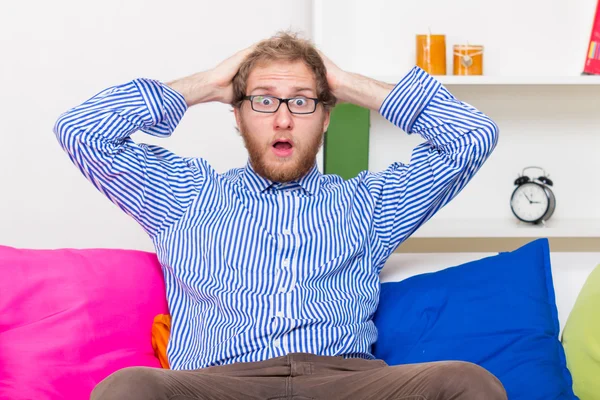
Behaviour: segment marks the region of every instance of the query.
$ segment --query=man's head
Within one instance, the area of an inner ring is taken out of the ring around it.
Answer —
[[[236,121],[248,152],[252,166],[258,174],[273,181],[287,182],[299,179],[307,173],[315,163],[317,153],[323,142],[324,133],[329,125],[330,110],[335,104],[336,100],[328,85],[325,66],[315,47],[309,42],[292,34],[282,32],[271,38],[261,41],[241,65],[238,73],[233,80],[234,99],[233,104]],[[296,100],[287,103],[281,102],[277,110],[278,100],[273,97]],[[313,99],[317,99],[315,107]],[[246,97],[254,96],[251,100]]]

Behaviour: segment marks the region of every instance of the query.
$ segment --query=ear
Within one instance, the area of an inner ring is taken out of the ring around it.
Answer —
[[[241,110],[236,107],[233,107],[233,110],[236,121],[237,128],[239,129],[240,125],[240,112]]]
[[[325,112],[325,114],[323,124],[323,132],[327,132],[330,121],[331,109]]]

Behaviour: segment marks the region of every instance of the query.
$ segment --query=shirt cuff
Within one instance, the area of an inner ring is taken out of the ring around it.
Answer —
[[[150,120],[145,123],[141,131],[157,136],[170,136],[182,118],[188,108],[184,98],[180,93],[171,88],[167,85],[155,80],[141,78],[133,81],[143,98],[148,109]]]
[[[380,114],[389,121],[403,130],[408,133],[413,133],[412,129],[415,121],[431,100],[437,93],[441,87],[441,83],[422,69],[416,66],[403,77],[388,95],[382,104],[379,110]]]

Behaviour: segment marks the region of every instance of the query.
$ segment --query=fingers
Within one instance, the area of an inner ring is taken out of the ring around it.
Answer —
[[[236,53],[235,57],[242,60],[246,58],[248,56],[256,49],[257,45],[257,43],[254,43],[254,44],[246,48],[241,50],[237,53]]]
[[[331,71],[339,69],[336,64],[333,63],[323,52],[318,49],[317,50],[317,51],[321,58],[322,58],[326,68]]]
[[[320,57],[322,58],[324,63],[327,63],[328,59],[321,50],[317,49],[317,51]]]
[[[321,50],[317,49],[318,54],[320,55],[323,60],[329,63],[330,63],[334,64],[331,61]]]
[[[256,44],[252,45],[239,51],[232,56],[228,59],[222,63],[226,65],[230,68],[235,69],[234,73],[237,71],[243,62],[256,48]]]

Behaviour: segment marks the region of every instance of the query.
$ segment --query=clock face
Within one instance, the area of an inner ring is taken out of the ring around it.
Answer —
[[[520,219],[527,222],[533,222],[542,218],[548,209],[549,203],[548,197],[542,186],[534,183],[526,183],[516,188],[511,199],[511,207],[516,216]]]

